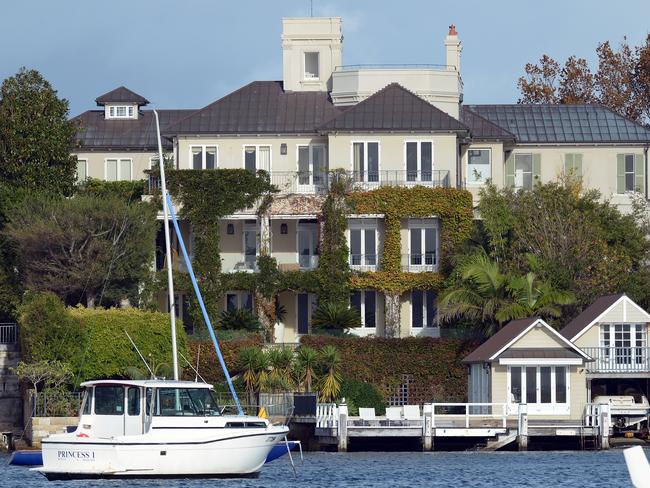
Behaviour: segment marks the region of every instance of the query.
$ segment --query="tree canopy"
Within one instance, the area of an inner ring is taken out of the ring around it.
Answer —
[[[596,47],[597,67],[593,72],[586,59],[571,55],[563,65],[546,54],[542,55],[537,64],[529,63],[524,66],[524,75],[519,78],[518,85],[521,96],[518,103],[558,103],[562,104],[599,103],[609,108],[620,115],[645,124],[650,123],[650,34],[640,46],[630,46],[625,38],[616,50],[609,41],[602,42]]]

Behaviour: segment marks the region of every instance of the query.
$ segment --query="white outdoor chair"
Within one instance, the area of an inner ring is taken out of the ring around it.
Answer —
[[[374,408],[363,408],[359,407],[359,415],[362,425],[370,425],[376,422],[376,416]]]
[[[404,405],[403,408],[404,419],[409,422],[414,421],[421,421],[422,417],[421,416],[420,409],[418,405]]]
[[[388,425],[401,425],[402,423],[401,407],[386,407],[386,418],[388,422]]]

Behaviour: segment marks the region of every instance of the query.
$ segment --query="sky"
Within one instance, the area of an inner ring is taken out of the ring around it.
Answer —
[[[0,80],[12,75],[22,66],[39,70],[70,103],[71,116],[95,107],[94,98],[122,84],[149,99],[156,108],[199,108],[254,80],[280,80],[282,75],[281,17],[310,16],[310,0],[0,0]],[[587,1],[583,0],[461,0],[312,0],[314,16],[341,16],[343,23],[343,64],[404,63],[445,64],[444,38],[451,23],[455,24],[463,45],[461,67],[465,103],[515,103],[518,97],[516,84],[526,62],[535,62],[544,52],[561,61],[573,54],[587,59],[594,66],[596,45],[607,39],[617,46],[625,36],[632,45],[640,44],[650,31],[650,0]]]

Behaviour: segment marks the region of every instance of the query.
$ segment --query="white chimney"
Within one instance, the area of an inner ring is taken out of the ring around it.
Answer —
[[[461,68],[460,64],[462,48],[462,44],[458,38],[458,34],[454,24],[449,26],[449,32],[444,41],[446,49],[446,64],[448,69],[455,69],[459,74]]]

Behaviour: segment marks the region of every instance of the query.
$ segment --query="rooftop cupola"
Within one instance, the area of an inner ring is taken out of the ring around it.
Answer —
[[[446,49],[446,64],[448,69],[453,69],[460,73],[461,67],[460,63],[461,59],[462,45],[458,37],[455,25],[451,24],[449,27],[449,32],[444,41]]]
[[[309,17],[305,18],[283,18],[282,44],[283,50],[283,86],[285,91],[330,91],[332,86],[332,74],[342,63],[342,46],[341,17]]]
[[[137,119],[140,106],[148,105],[149,101],[143,97],[123,86],[121,86],[96,98],[97,105],[104,107],[106,119]]]

